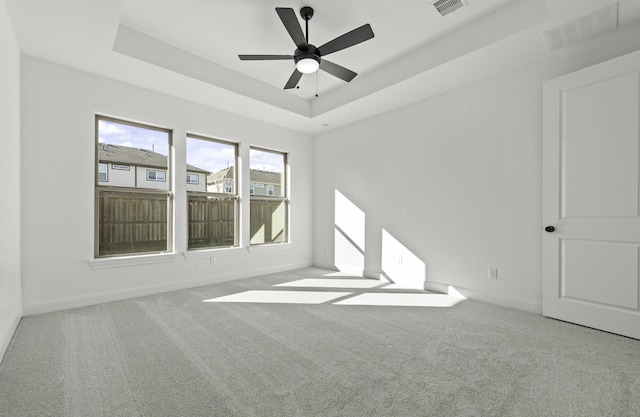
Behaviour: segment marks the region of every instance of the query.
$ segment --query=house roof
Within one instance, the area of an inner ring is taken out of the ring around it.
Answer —
[[[250,172],[250,181],[253,182],[273,184],[281,184],[281,174],[275,172],[263,171],[251,169]]]
[[[250,169],[250,181],[256,183],[277,184],[281,184],[281,173],[265,171]],[[211,184],[221,180],[232,179],[234,178],[234,167],[230,167],[221,170],[208,176],[207,182]]]
[[[231,167],[225,168],[208,176],[207,181],[209,183],[215,183],[215,182],[234,178],[234,168],[232,165]]]
[[[157,168],[167,169],[167,156],[148,150],[129,147],[111,144],[98,143],[98,158],[99,162],[104,162],[127,165],[133,165]],[[209,171],[187,164],[187,170],[190,172],[209,173]]]

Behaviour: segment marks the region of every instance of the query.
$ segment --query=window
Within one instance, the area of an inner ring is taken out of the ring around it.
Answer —
[[[104,163],[99,163],[98,166],[98,181],[101,182],[107,182],[108,180],[108,164]]]
[[[250,183],[249,189],[250,195],[254,195],[255,191],[255,188],[254,183]]]
[[[195,174],[188,174],[187,177],[187,183],[190,184],[198,185],[199,183],[199,175]]]
[[[164,171],[147,170],[147,180],[150,181],[158,181],[163,182],[166,180],[165,173]]]
[[[236,169],[238,148],[236,144],[195,135],[188,135],[186,141],[186,152],[188,169],[206,172],[204,182],[193,188],[187,188],[188,212],[188,250],[227,247],[233,247],[238,245],[238,217],[239,207],[236,183]]]
[[[171,148],[171,131],[164,129],[96,115],[96,166],[98,180],[95,187],[96,203],[95,212],[96,220],[95,257],[131,255],[158,252],[166,252],[171,250],[171,217],[172,207],[171,192],[168,179],[170,175],[169,152]],[[118,166],[130,166],[129,170],[112,170],[109,184],[103,183],[102,178],[106,179],[106,167],[108,163]]]
[[[289,202],[287,192],[287,154],[271,150],[256,148],[250,148],[250,183],[256,183],[253,194],[250,187],[250,241],[252,245],[283,243],[288,241],[288,212]],[[268,184],[266,194],[264,184]],[[263,189],[258,191],[259,187]]]

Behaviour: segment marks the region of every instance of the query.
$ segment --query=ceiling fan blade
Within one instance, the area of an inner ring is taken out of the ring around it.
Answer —
[[[300,25],[297,17],[295,11],[291,8],[276,8],[276,11],[289,34],[296,45],[298,49],[305,50],[308,48],[307,41]]]
[[[330,74],[347,82],[349,82],[358,74],[346,68],[329,61],[322,59],[320,64],[320,68]]]
[[[240,60],[283,60],[292,59],[295,57],[292,55],[238,55]]]
[[[284,89],[291,89],[296,87],[303,74],[299,71],[295,69],[284,87]]]
[[[366,24],[362,26],[338,37],[333,40],[326,43],[318,48],[318,50],[321,56],[325,56],[338,51],[368,40],[374,37],[374,34],[370,25]]]

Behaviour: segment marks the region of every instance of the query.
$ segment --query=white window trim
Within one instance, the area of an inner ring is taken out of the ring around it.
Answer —
[[[94,204],[94,253],[93,258],[88,261],[92,269],[99,269],[124,266],[175,261],[177,254],[173,252],[175,243],[173,232],[174,225],[173,216],[173,201],[174,197],[173,192],[170,188],[171,173],[170,168],[166,170],[158,170],[164,173],[164,179],[162,182],[168,183],[169,190],[157,190],[145,187],[136,187],[135,190],[129,190],[128,192],[154,193],[158,192],[166,195],[168,207],[167,218],[167,249],[160,252],[146,253],[142,252],[126,253],[114,255],[98,256],[99,235],[98,226],[98,206]],[[126,124],[147,129],[161,131],[167,134],[169,150],[172,146],[172,131],[163,128],[135,122],[130,122],[123,119],[114,118],[107,116],[95,114],[96,132],[96,146],[100,146],[97,138],[99,121],[103,120],[121,124]],[[103,185],[95,184],[94,192],[97,200],[99,194],[99,190],[116,190],[128,188],[126,187]],[[171,167],[172,152],[170,150],[167,156],[167,166]],[[96,152],[96,162],[98,162]]]
[[[246,249],[241,247],[227,247],[223,248],[211,248],[199,249],[191,250],[183,252],[183,256],[185,260],[196,259],[200,259],[209,257],[228,256],[236,256],[240,255],[246,251]]]
[[[241,232],[242,228],[241,222],[242,222],[240,198],[237,179],[238,171],[238,164],[240,156],[240,143],[224,140],[187,132],[185,140],[193,139],[198,140],[208,141],[228,146],[233,146],[235,149],[234,172],[234,179],[231,180],[221,179],[212,184],[208,184],[205,174],[205,191],[195,192],[187,189],[187,202],[189,199],[189,195],[200,194],[206,195],[223,194],[232,195],[236,202],[235,220],[234,244],[238,246],[209,247],[189,249],[189,232],[187,229],[187,235],[186,250],[182,255],[187,259],[194,259],[213,256],[210,254],[215,253],[216,255],[237,253],[242,250],[241,246],[242,242]],[[226,182],[231,181],[231,191],[227,193]],[[217,189],[217,191],[209,191],[211,185]]]
[[[175,253],[161,253],[159,254],[151,254],[143,255],[145,254],[138,255],[134,254],[126,256],[109,257],[101,258],[95,258],[88,261],[92,269],[104,269],[149,264],[174,262],[179,258],[179,254]]]
[[[290,209],[291,198],[289,192],[289,185],[290,181],[289,174],[289,153],[270,149],[255,147],[250,147],[250,151],[254,149],[259,151],[275,153],[281,154],[283,156],[284,166],[284,171],[282,172],[283,186],[282,190],[285,194],[281,196],[271,195],[251,195],[252,198],[255,197],[278,200],[282,200],[286,204],[285,219],[285,233],[286,241],[282,242],[251,243],[251,236],[249,240],[247,248],[249,252],[256,252],[287,249],[292,242],[291,229],[291,207]],[[265,183],[256,184],[256,187],[261,188],[265,187]],[[251,205],[251,198],[248,204]]]
[[[274,243],[254,244],[248,245],[247,249],[249,253],[256,253],[268,251],[279,250],[287,250],[291,248],[291,243],[289,240],[288,242]]]

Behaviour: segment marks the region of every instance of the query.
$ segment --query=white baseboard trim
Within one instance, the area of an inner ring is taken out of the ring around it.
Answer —
[[[360,269],[348,266],[344,266],[332,264],[321,262],[314,262],[313,265],[320,268],[332,270],[359,277],[365,277],[365,271]]]
[[[321,262],[314,262],[313,265],[315,267],[331,270],[336,271],[338,271],[338,269],[335,265],[327,263]]]
[[[542,314],[542,303],[539,301],[527,299],[501,294],[491,293],[484,291],[465,288],[464,287],[452,286],[462,295],[466,298],[506,307],[513,308],[538,314]],[[444,284],[430,281],[426,281],[424,284],[424,290],[445,294],[449,294],[449,284]],[[364,270],[364,277],[376,279],[386,279],[385,275],[382,271],[372,270]]]
[[[379,280],[383,279],[383,275],[382,274],[380,271],[370,270],[365,269],[363,272],[363,276],[366,278],[374,279]]]
[[[260,268],[247,269],[222,275],[209,275],[189,280],[172,282],[149,286],[143,286],[83,295],[37,302],[25,303],[23,308],[25,316],[33,315],[89,306],[103,303],[123,300],[138,297],[185,289],[257,276],[305,268],[313,265],[309,262],[295,263]]]
[[[485,302],[491,304],[507,307],[530,312],[538,314],[542,314],[542,303],[539,301],[521,298],[502,294],[490,293],[483,291],[470,289],[456,286],[451,286],[466,298],[469,299]],[[426,281],[424,290],[448,294],[449,290],[448,286],[450,285]]]
[[[9,326],[5,329],[1,336],[0,341],[0,364],[2,363],[5,354],[10,344],[14,334],[16,330],[23,315],[23,309],[20,305],[15,311],[12,316],[9,322]]]

